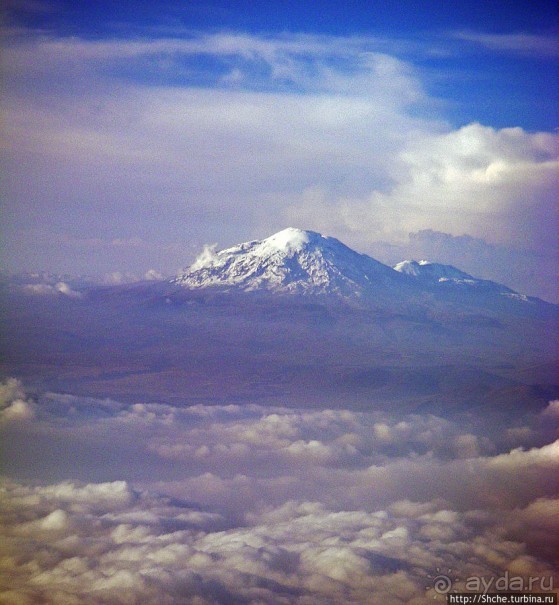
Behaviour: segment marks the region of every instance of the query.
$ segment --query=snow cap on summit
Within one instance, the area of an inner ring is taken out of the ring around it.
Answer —
[[[419,261],[411,260],[406,260],[397,264],[393,267],[395,271],[406,275],[426,284],[442,284],[448,286],[454,286],[462,288],[473,288],[486,293],[490,291],[499,295],[503,295],[509,297],[523,297],[506,286],[484,279],[477,278],[451,265],[447,265],[423,260]]]
[[[451,265],[447,265],[424,260],[419,261],[411,260],[406,260],[396,264],[393,268],[398,272],[419,278],[440,280],[441,279],[476,279],[467,273],[458,269]]]
[[[312,235],[318,236],[318,233],[314,233],[310,231],[304,231],[301,229],[297,229],[294,227],[288,227],[263,240],[261,244],[269,246],[274,246],[279,250],[286,252],[288,252],[294,249],[300,249],[304,244],[308,244],[311,240]]]
[[[337,296],[359,297],[383,283],[398,287],[402,278],[395,271],[370,257],[355,252],[333,237],[325,237],[318,233],[289,227],[265,239],[247,242],[216,252],[214,248],[206,248],[191,267],[177,277],[173,283],[190,288],[216,287],[249,291],[261,290],[307,294],[333,294]]]
[[[320,234],[291,227],[276,233],[260,242],[259,249],[264,255],[274,251],[282,252],[289,254],[299,251],[304,247],[304,245],[310,243],[312,239],[321,238]]]

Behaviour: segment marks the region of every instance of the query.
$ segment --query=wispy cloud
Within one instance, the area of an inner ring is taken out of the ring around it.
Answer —
[[[19,33],[8,39],[5,51],[8,84],[4,102],[6,193],[10,201],[5,230],[8,254],[22,258],[35,252],[30,237],[20,255],[23,232],[65,233],[80,241],[132,242],[139,232],[162,242],[227,244],[268,235],[288,224],[325,231],[366,252],[377,239],[401,245],[410,233],[429,229],[457,236],[466,235],[495,244],[525,248],[553,257],[557,237],[552,232],[558,151],[554,133],[529,133],[519,128],[497,129],[474,123],[455,130],[440,116],[441,102],[428,94],[424,71],[413,62],[391,52],[385,40],[369,37],[342,37],[293,34],[190,33],[182,37],[83,39]],[[163,270],[172,272],[192,258],[178,259],[176,251]],[[160,263],[143,257],[144,267]],[[101,272],[116,270],[105,262]]]
[[[508,34],[491,34],[479,32],[467,31],[459,31],[452,34],[454,38],[475,44],[482,47],[499,52],[508,53],[513,53],[519,55],[546,57],[559,57],[559,41],[556,36],[537,35],[524,33]]]
[[[390,50],[389,41],[372,37],[343,37],[303,34],[264,35],[258,36],[239,33],[218,33],[212,34],[183,32],[181,37],[86,39],[37,35],[19,30],[6,30],[7,41],[5,60],[7,72],[19,73],[23,70],[39,77],[44,70],[50,71],[54,68],[72,68],[72,73],[58,73],[63,78],[87,74],[89,78],[101,73],[125,67],[128,75],[147,81],[174,83],[215,85],[222,84],[268,89],[284,86],[285,90],[344,93],[353,96],[370,88],[373,79],[382,84],[408,75],[407,86],[414,86],[414,95],[421,95],[419,81],[413,77],[412,70]],[[205,58],[212,61],[201,66],[198,61]]]

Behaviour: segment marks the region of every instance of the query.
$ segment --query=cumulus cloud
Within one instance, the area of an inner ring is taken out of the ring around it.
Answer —
[[[44,296],[53,296],[57,294],[61,294],[70,298],[81,298],[83,294],[73,289],[67,282],[59,282],[54,285],[42,283],[32,284],[26,284],[22,286],[22,289],[25,293]]]
[[[4,383],[0,383],[0,424],[4,423],[31,420],[35,415],[35,405],[33,401],[27,398],[21,382],[14,378],[9,378]]]
[[[504,431],[429,415],[333,410],[312,410],[244,405],[176,407],[152,403],[126,403],[50,393],[38,394],[32,422],[2,424],[3,443],[33,442],[33,459],[25,460],[25,452],[11,451],[5,468],[10,475],[26,474],[27,483],[3,479],[0,516],[5,538],[0,547],[0,599],[7,603],[133,603],[216,603],[257,602],[302,605],[349,603],[429,603],[436,595],[432,581],[438,569],[452,568],[461,589],[468,577],[497,578],[508,572],[523,581],[532,575],[550,579],[554,573],[559,442],[550,441],[540,422],[554,417],[554,402],[543,413],[509,426],[519,446],[512,450]],[[0,389],[3,404],[27,398],[20,382],[10,379]],[[58,465],[60,479],[45,483],[46,468],[61,451],[71,466]]]
[[[247,516],[242,526],[226,528],[218,515],[203,512],[156,493],[143,492],[122,501],[122,493],[131,494],[126,484],[75,485],[28,487],[4,481],[0,515],[7,530],[1,547],[3,572],[0,593],[5,602],[32,602],[40,598],[46,602],[129,603],[140,599],[144,603],[208,603],[257,602],[311,605],[322,603],[429,603],[436,594],[430,581],[438,568],[452,566],[457,588],[463,588],[469,576],[494,578],[506,572],[523,581],[535,573],[553,583],[553,564],[534,547],[541,544],[542,532],[557,529],[552,514],[556,501],[539,500],[510,514],[496,515],[477,510],[457,512],[434,500],[422,503],[396,502],[385,510],[332,510],[318,502],[290,501],[276,508],[267,508]],[[104,504],[97,499],[98,492],[105,496]],[[84,493],[92,494],[91,504]]]
[[[531,134],[519,128],[495,129],[472,123],[458,130],[432,136],[424,135],[408,144],[401,152],[395,166],[399,171],[394,177],[396,184],[388,191],[375,190],[363,198],[347,197],[341,200],[333,198],[327,190],[312,191],[289,211],[292,217],[302,215],[323,230],[330,231],[340,225],[355,238],[360,235],[362,243],[366,241],[365,234],[375,233],[379,239],[386,238],[401,242],[407,240],[408,234],[435,228],[454,237],[466,235],[494,244],[522,247],[537,252],[551,252],[558,246],[555,230],[557,215],[553,200],[556,193],[556,175],[559,164],[558,139],[557,135],[541,133]]]
[[[146,280],[151,281],[159,281],[164,279],[164,275],[158,271],[154,269],[150,269],[144,274],[143,278]]]
[[[382,463],[390,459],[409,456],[434,456],[445,459],[494,451],[495,446],[490,439],[463,433],[458,425],[436,416],[409,415],[399,418],[377,412],[363,413],[340,410],[311,411],[261,407],[257,405],[197,406],[182,409],[160,404],[141,404],[125,405],[114,402],[88,399],[86,405],[83,398],[47,394],[41,398],[43,428],[57,434],[60,440],[67,429],[52,422],[54,418],[69,415],[73,428],[87,443],[108,443],[117,438],[121,446],[128,442],[135,447],[141,443],[145,453],[165,461],[179,463],[191,472],[219,468],[233,474],[251,465],[268,474],[297,467],[303,476],[311,468],[364,468],[373,463]]]
[[[5,186],[16,216],[25,208],[26,224],[42,224],[41,234],[54,255],[61,256],[59,239],[52,233],[79,231],[83,240],[101,241],[106,231],[98,216],[110,221],[116,234],[103,256],[133,265],[138,254],[156,254],[169,272],[186,263],[184,241],[200,243],[210,238],[225,244],[265,236],[289,223],[334,235],[367,252],[377,239],[401,245],[411,233],[429,230],[486,240],[487,244],[529,249],[550,261],[556,248],[554,199],[557,169],[557,136],[550,133],[529,133],[519,128],[495,129],[474,123],[455,130],[437,116],[439,104],[425,92],[424,76],[411,61],[395,55],[395,45],[372,37],[343,38],[289,34],[271,36],[228,33],[194,34],[177,38],[92,40],[36,36],[30,31],[6,38],[7,92],[5,100],[5,158],[11,176]],[[15,251],[25,242],[37,242],[37,232],[6,230]],[[141,241],[131,233],[152,232],[156,215],[159,244]],[[215,69],[202,69],[200,58],[210,58]],[[53,195],[46,195],[41,185],[48,178]],[[521,278],[529,283],[534,262]],[[123,69],[132,77],[114,82]],[[84,257],[78,242],[66,242]],[[74,204],[76,188],[80,191],[80,207]],[[34,247],[30,244],[22,254],[32,256]],[[492,265],[499,266],[501,259],[491,256]]]
[[[548,406],[546,408],[541,414],[547,418],[554,419],[556,423],[559,423],[559,400],[554,400],[549,402]]]
[[[70,285],[65,282],[58,282],[55,286],[56,291],[68,297],[73,298],[81,298],[83,294],[73,289]]]

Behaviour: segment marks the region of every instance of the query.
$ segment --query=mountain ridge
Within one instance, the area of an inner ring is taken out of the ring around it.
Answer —
[[[0,283],[29,296],[45,296],[80,299],[86,296],[98,297],[101,292],[140,292],[145,290],[147,298],[167,297],[178,302],[190,293],[209,294],[266,294],[311,297],[318,297],[322,302],[335,301],[362,306],[374,304],[427,303],[431,300],[486,307],[503,304],[512,310],[531,307],[559,309],[558,305],[514,291],[509,287],[491,280],[478,278],[454,266],[425,260],[405,260],[391,266],[350,248],[338,239],[312,231],[289,227],[264,239],[245,242],[217,251],[215,246],[207,246],[189,267],[173,278],[148,277],[125,284],[109,284],[105,280],[38,273],[1,276]]]
[[[406,298],[419,291],[444,295],[495,297],[497,301],[506,299],[524,303],[551,303],[519,293],[504,285],[490,280],[477,278],[453,266],[424,260],[420,261],[406,260],[391,267],[367,255],[355,251],[336,239],[316,232],[289,227],[265,239],[246,242],[216,252],[215,247],[206,247],[190,267],[169,282],[175,285],[194,290],[214,289],[243,292],[266,292],[311,295],[332,295],[336,297],[361,300],[386,294],[396,298]]]
[[[262,241],[248,242],[221,252],[207,249],[185,276],[189,278],[86,287],[75,297],[49,276],[51,288],[0,287],[4,317],[0,342],[4,352],[0,370],[7,375],[22,376],[50,390],[79,393],[84,387],[101,397],[119,396],[152,401],[163,399],[177,405],[194,405],[202,401],[222,404],[256,402],[341,406],[350,405],[362,409],[395,403],[423,410],[492,404],[494,397],[501,409],[508,397],[519,405],[542,405],[558,383],[555,373],[559,307],[539,301],[510,298],[497,286],[475,286],[475,278],[453,267],[416,263],[420,276],[407,275],[319,234],[294,230]]]
[[[332,294],[345,297],[360,296],[378,286],[393,287],[400,281],[395,271],[390,267],[366,255],[356,252],[335,238],[327,237],[313,231],[287,228],[265,239],[246,242],[218,252],[207,248],[186,271],[171,282],[187,288],[205,288],[210,287],[233,288],[245,291],[268,290],[273,292],[307,294]]]

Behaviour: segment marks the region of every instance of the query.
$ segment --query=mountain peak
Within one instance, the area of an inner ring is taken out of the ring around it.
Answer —
[[[416,260],[405,260],[393,266],[395,270],[401,273],[429,281],[460,280],[477,280],[467,273],[458,269],[451,265],[436,263],[426,260],[414,261]]]
[[[291,253],[301,250],[304,246],[312,241],[316,241],[323,237],[319,234],[311,231],[307,231],[291,227],[289,227],[261,241],[260,247],[265,251],[270,251],[275,250],[280,252]]]
[[[424,284],[431,286],[436,286],[446,288],[454,288],[474,290],[478,292],[492,293],[519,300],[528,301],[528,297],[518,293],[503,285],[489,280],[477,278],[453,266],[424,260],[419,261],[411,260],[405,260],[394,266],[395,271],[407,275]]]
[[[170,282],[189,289],[213,288],[228,291],[250,292],[254,291],[311,295],[330,295],[348,300],[378,301],[383,298],[394,302],[434,293],[444,297],[488,297],[496,301],[506,298],[524,302],[533,300],[502,285],[488,280],[476,278],[453,266],[427,261],[405,260],[391,268],[366,255],[354,251],[338,240],[315,232],[289,227],[264,239],[246,242],[220,251],[207,246],[190,267]]]
[[[217,252],[207,248],[186,271],[175,279],[173,283],[190,288],[218,287],[228,289],[234,288],[246,291],[262,290],[306,294],[334,294],[346,297],[359,296],[379,283],[386,283],[400,277],[394,270],[365,255],[355,252],[336,239],[314,232],[289,227],[265,239],[248,242]]]

